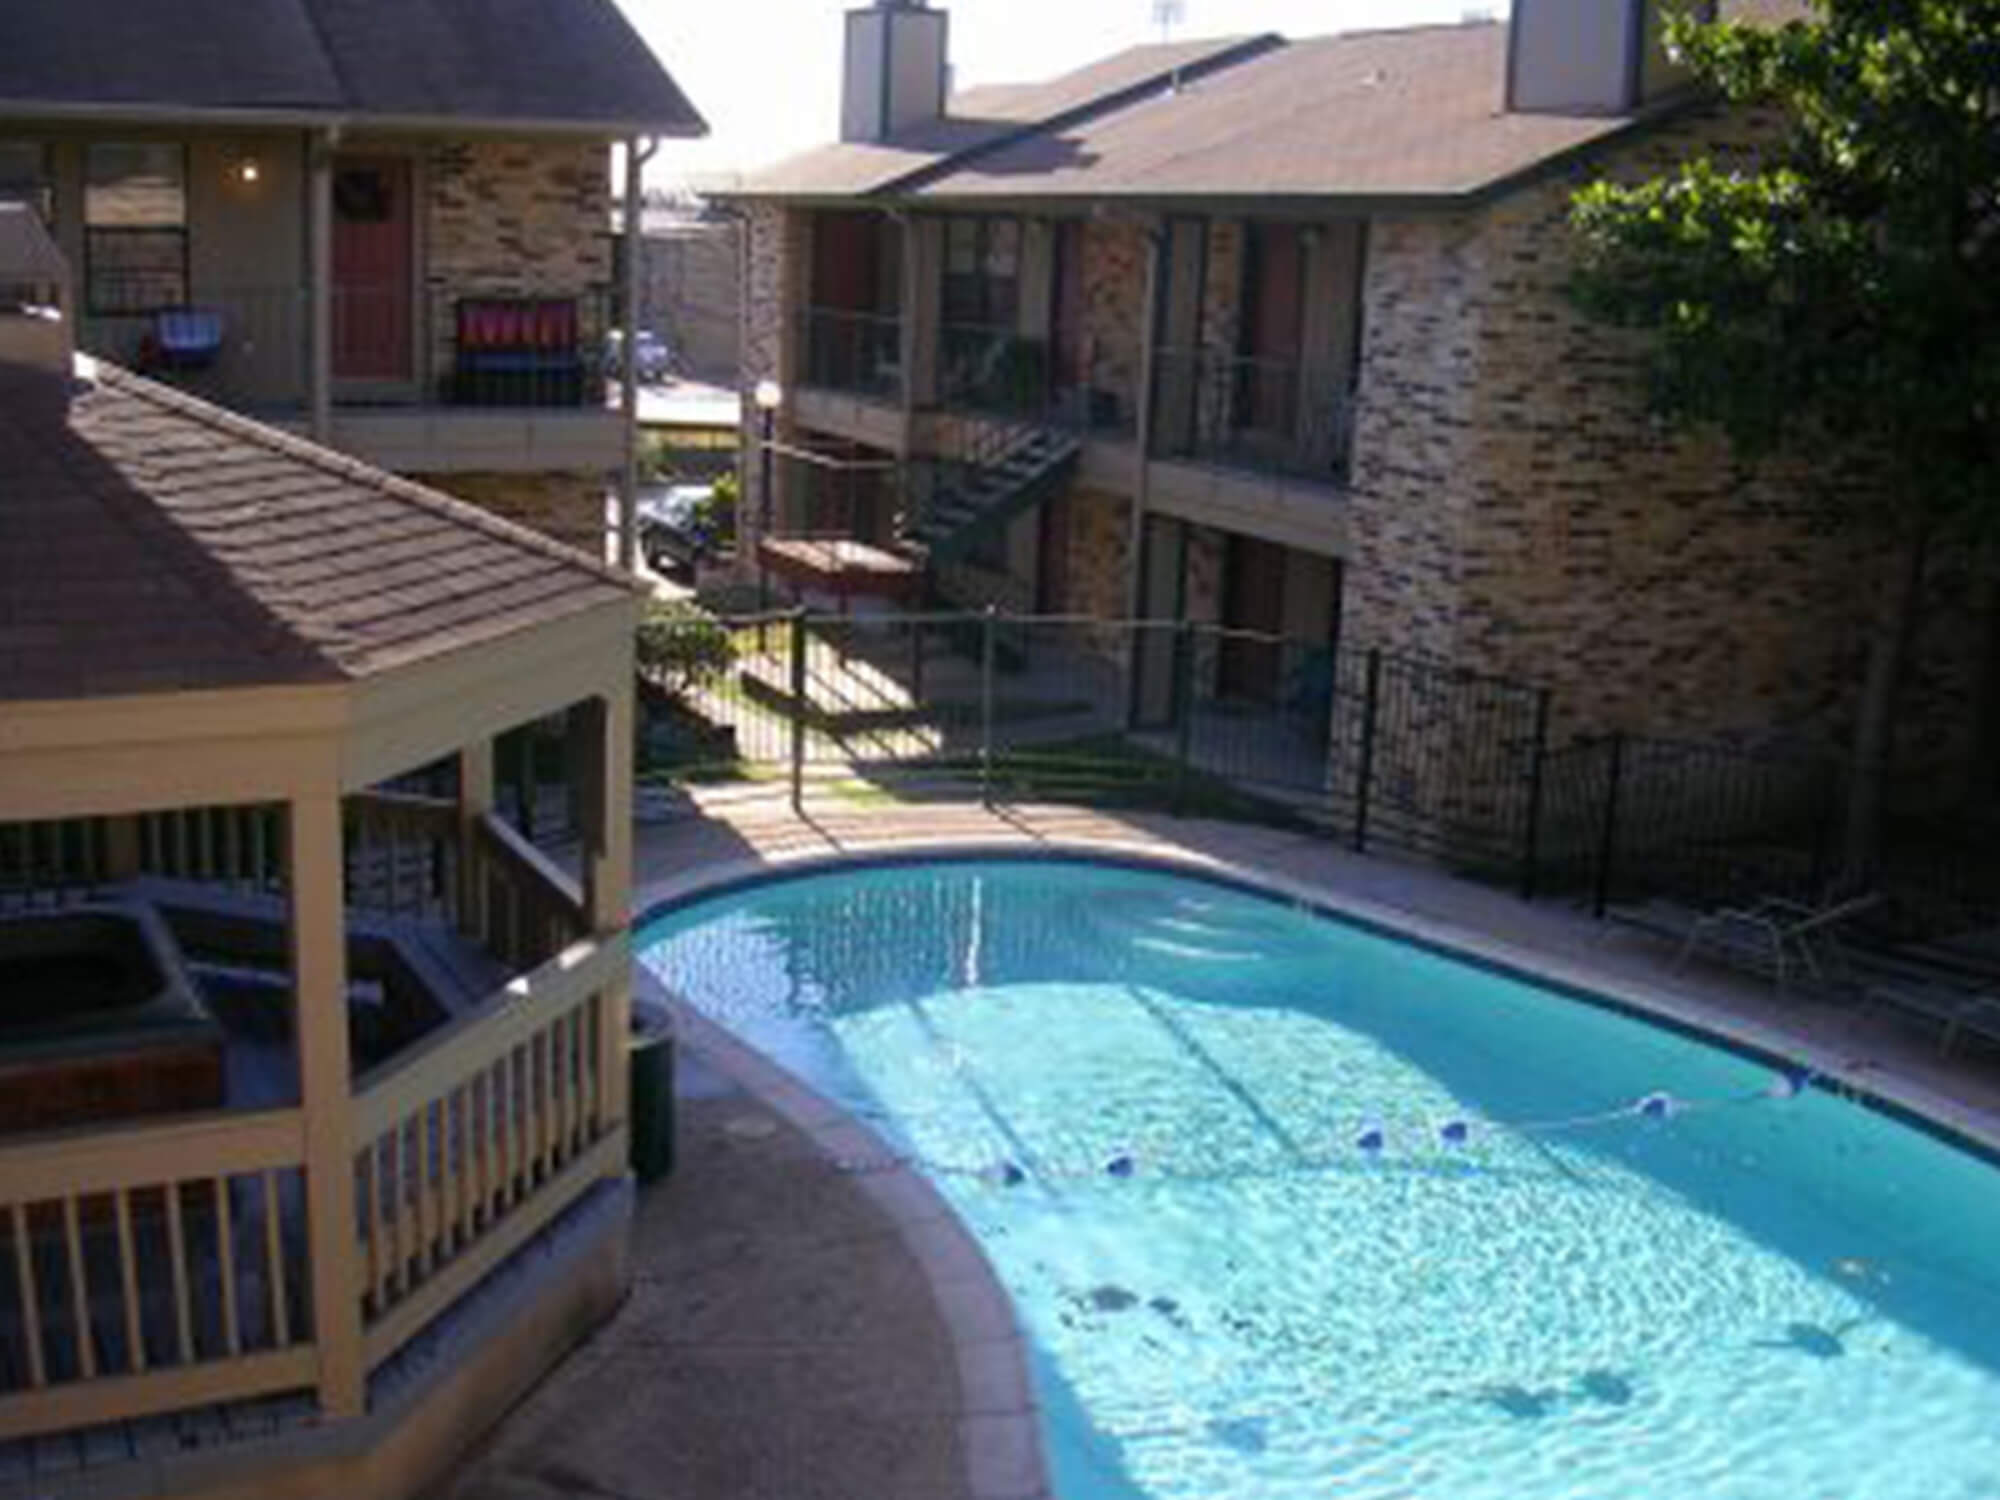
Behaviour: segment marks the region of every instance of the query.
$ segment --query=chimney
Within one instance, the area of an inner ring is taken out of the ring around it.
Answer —
[[[1509,27],[1505,107],[1512,112],[1594,115],[1627,115],[1686,85],[1687,73],[1667,58],[1664,42],[1664,15],[1670,0],[1514,0]],[[1702,19],[1713,19],[1715,0],[1697,0],[1693,8]]]
[[[22,364],[49,371],[69,379],[73,366],[72,302],[68,266],[31,205],[0,199],[0,363]]]
[[[878,0],[874,7],[849,11],[846,16],[845,58],[840,139],[849,142],[877,142],[908,126],[942,117],[946,99],[948,18],[943,11],[930,9],[920,0]]]

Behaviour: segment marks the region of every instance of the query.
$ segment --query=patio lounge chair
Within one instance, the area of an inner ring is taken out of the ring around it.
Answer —
[[[1772,972],[1781,991],[1796,969],[1821,984],[1831,978],[1852,981],[1852,968],[1835,928],[1880,902],[1880,893],[1871,891],[1829,900],[1816,906],[1777,897],[1764,897],[1748,907],[1723,907],[1698,917],[1688,931],[1678,958],[1683,962],[1698,948],[1709,948],[1722,956],[1761,960]]]
[[[1938,1027],[1938,1051],[1947,1055],[1960,1034],[1969,1032],[1985,1041],[2000,1044],[2000,997],[1987,990],[1971,991],[1939,981],[1907,977],[1870,984],[1864,999],[1868,1009],[1880,1006]]]

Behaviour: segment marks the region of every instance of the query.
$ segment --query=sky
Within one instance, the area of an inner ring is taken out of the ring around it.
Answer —
[[[836,132],[844,12],[860,0],[617,0],[710,124],[711,137],[700,142],[666,141],[648,172],[649,184],[664,186],[686,180],[715,182],[831,139]],[[1152,0],[941,0],[951,17],[950,41],[955,87],[1052,77],[1127,46],[1160,38]],[[1505,13],[1505,0],[1179,0],[1183,16],[1170,33],[1179,39],[1275,31],[1295,38],[1362,28],[1460,20],[1469,11]]]

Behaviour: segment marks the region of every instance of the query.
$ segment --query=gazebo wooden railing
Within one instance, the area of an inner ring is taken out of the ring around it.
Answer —
[[[346,798],[343,824],[351,918],[449,927],[501,962],[505,982],[352,1084],[353,1192],[317,1200],[352,1203],[354,1247],[343,1288],[316,1286],[305,1117],[302,1109],[242,1110],[49,1133],[0,1148],[0,1440],[316,1387],[327,1330],[314,1326],[329,1308],[372,1371],[592,1186],[623,1171],[626,934],[594,937],[580,885],[492,813],[434,799],[370,794]],[[35,826],[32,866],[39,881],[58,875],[80,888],[113,888],[121,877],[226,887],[280,912],[287,855],[282,810],[243,806]]]

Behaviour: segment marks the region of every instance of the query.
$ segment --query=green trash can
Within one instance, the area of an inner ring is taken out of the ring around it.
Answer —
[[[629,1164],[640,1184],[656,1181],[672,1170],[674,1149],[674,1059],[673,1036],[670,1020],[660,1013],[634,1009],[629,1047]]]

